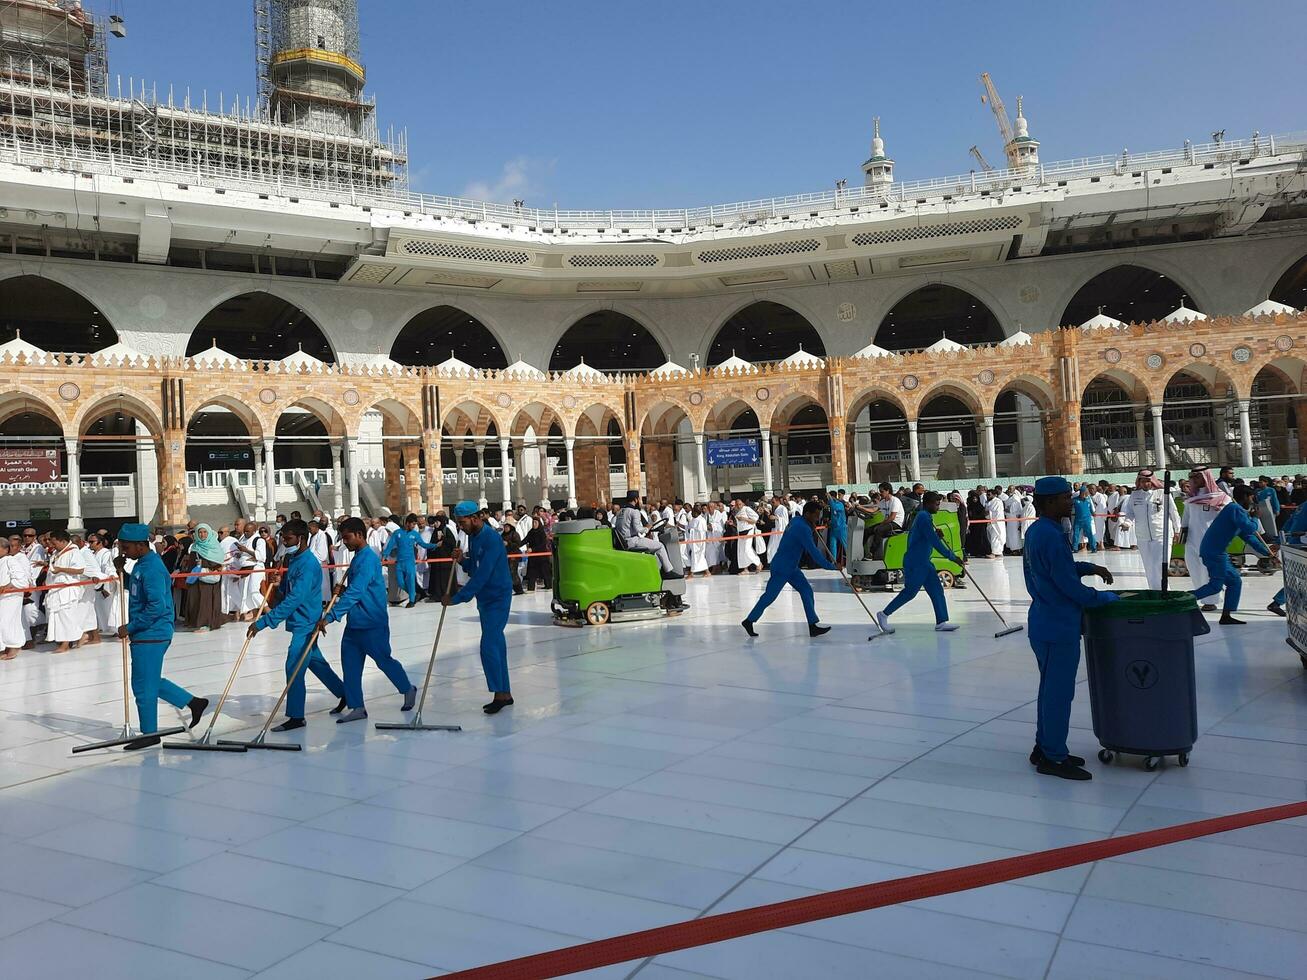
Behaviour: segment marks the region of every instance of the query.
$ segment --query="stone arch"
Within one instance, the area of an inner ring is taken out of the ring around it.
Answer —
[[[188,430],[199,415],[209,408],[217,406],[233,414],[244,424],[251,438],[262,440],[265,432],[270,430],[269,420],[253,409],[244,401],[232,395],[217,394],[201,398],[198,404],[189,411],[186,420]],[[275,426],[275,417],[271,421]]]
[[[909,463],[908,406],[900,396],[885,384],[867,386],[858,390],[849,401],[844,425],[846,452],[851,465],[850,480],[855,483],[864,480],[873,484],[888,480],[896,482],[908,475]]]
[[[144,426],[156,442],[161,442],[163,437],[163,426],[156,409],[145,401],[135,392],[124,389],[114,389],[99,394],[95,400],[82,407],[71,421],[68,434],[80,437],[88,427],[110,412],[119,411],[129,414]]]
[[[821,321],[806,312],[787,295],[784,302],[754,297],[744,300],[718,321],[709,333],[704,352],[706,366],[713,367],[734,354],[751,363],[761,363],[781,360],[791,355],[801,346],[810,353],[825,357],[828,349],[826,341],[817,325]],[[767,322],[776,324],[768,328]]]
[[[1144,380],[1127,370],[1120,368],[1111,368],[1098,371],[1086,382],[1080,394],[1080,401],[1084,403],[1086,394],[1094,383],[1100,379],[1104,379],[1113,383],[1124,391],[1134,402],[1147,402],[1151,400],[1148,385]]]
[[[1230,375],[1216,366],[1201,362],[1190,362],[1170,372],[1167,378],[1158,382],[1161,389],[1157,402],[1163,406],[1162,421],[1168,461],[1184,465],[1222,465],[1239,461],[1239,428],[1237,400],[1245,396]]]
[[[510,352],[509,339],[514,336],[514,330],[508,327],[500,320],[498,310],[485,304],[476,295],[464,294],[452,295],[444,294],[436,301],[424,294],[405,306],[394,317],[388,317],[390,323],[374,332],[374,340],[380,352],[393,351],[401,333],[415,319],[430,310],[437,310],[444,307],[457,311],[474,320],[486,330],[507,359],[503,367],[516,358],[517,351]],[[446,349],[437,360],[442,360],[450,355]]]
[[[957,379],[939,380],[920,394],[915,403],[915,413],[919,418],[927,404],[936,398],[949,397],[959,402],[977,417],[984,414],[985,400],[976,389],[967,382]]]
[[[1062,321],[1057,325],[1079,326],[1065,323],[1065,314],[1076,294],[1097,277],[1115,268],[1125,266],[1136,267],[1159,275],[1182,287],[1190,307],[1205,311],[1211,308],[1210,300],[1203,285],[1190,281],[1187,271],[1161,256],[1153,253],[1138,251],[1131,253],[1129,261],[1124,263],[1118,254],[1087,255],[1079,257],[1079,266],[1086,270],[1082,277],[1064,288],[1049,308],[1056,311]]]
[[[1290,262],[1268,277],[1258,295],[1283,303],[1299,310],[1307,309],[1307,253]]]
[[[449,424],[450,419],[466,420],[467,428],[462,430],[462,434],[474,437],[485,437],[492,428],[498,433],[506,428],[503,422],[492,409],[473,398],[464,398],[445,409],[444,423]]]
[[[56,353],[91,353],[113,345],[118,339],[118,334],[106,314],[77,287],[67,285],[58,278],[43,273],[39,275],[24,273],[0,277],[0,344],[23,334],[23,339],[39,348]]]
[[[534,399],[518,407],[514,413],[512,422],[508,432],[511,438],[519,439],[525,435],[528,427],[538,434],[543,430],[546,434],[551,425],[557,422],[561,424],[562,412],[553,405],[541,399]]]
[[[705,428],[719,433],[729,431],[737,419],[749,414],[753,416],[754,429],[761,423],[753,406],[737,395],[727,394],[712,405],[705,423]]]
[[[191,330],[186,348],[187,357],[199,354],[214,344],[237,358],[255,361],[278,361],[300,350],[327,363],[337,363],[338,356],[321,324],[326,321],[308,310],[301,298],[269,281],[254,289],[230,288],[218,297]]]
[[[1023,373],[1002,381],[1001,386],[995,386],[992,401],[987,403],[987,407],[992,413],[1000,398],[1010,391],[1018,392],[1031,400],[1042,410],[1048,412],[1055,410],[1057,401],[1056,393],[1046,379],[1029,373]]]
[[[648,371],[660,366],[669,359],[672,346],[665,333],[650,320],[645,313],[625,306],[606,303],[570,315],[561,329],[556,328],[552,335],[557,338],[549,349],[548,371],[565,371],[575,367],[583,357],[586,364],[605,373]],[[626,339],[629,346],[618,347],[618,334],[628,331],[635,336]],[[611,351],[602,351],[596,348],[611,344]]]
[[[984,290],[971,283],[937,280],[921,285],[905,284],[887,305],[887,310],[872,334],[873,342],[884,349],[898,351],[922,349],[947,336],[949,340],[969,346],[1002,341],[1006,333],[994,300],[985,298]]]
[[[231,396],[217,395],[205,399],[189,413],[186,422],[185,454],[187,471],[201,472],[207,470],[254,469],[254,446],[261,446],[264,432],[268,431],[262,418],[241,401]],[[213,451],[221,453],[215,462]],[[222,411],[208,411],[216,407]]]
[[[438,304],[418,311],[409,316],[388,347],[390,359],[405,365],[437,365],[452,355],[477,369],[502,369],[508,366],[507,348],[496,331],[462,305]]]
[[[1159,270],[1146,260],[1141,262],[1133,261],[1117,263],[1094,274],[1084,281],[1061,307],[1060,325],[1077,326],[1100,312],[1124,322],[1148,323],[1160,320],[1183,304],[1193,309],[1198,301],[1188,287],[1168,273]]]
[[[28,413],[46,418],[54,424],[60,433],[66,433],[70,430],[57,406],[46,398],[43,393],[28,385],[10,382],[0,389],[0,425],[21,414]]]
[[[1303,398],[1307,381],[1307,362],[1295,357],[1281,357],[1264,362],[1256,372],[1250,385],[1249,416],[1253,464],[1273,466],[1295,464],[1307,460],[1307,398]],[[1296,453],[1291,448],[1291,433],[1295,435]]]

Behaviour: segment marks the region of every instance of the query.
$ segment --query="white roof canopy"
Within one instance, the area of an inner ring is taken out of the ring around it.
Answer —
[[[504,372],[505,377],[512,378],[544,379],[546,376],[544,372],[519,358],[519,359],[505,369]]]
[[[1032,336],[1023,330],[1018,330],[1016,333],[1000,342],[997,346],[1008,347],[1013,347],[1026,345],[1030,345],[1033,340]]]
[[[470,375],[477,372],[472,366],[457,358],[451,349],[450,357],[436,365],[436,372],[454,375]]]
[[[716,366],[715,370],[724,371],[734,371],[739,372],[753,370],[752,364],[740,358],[733,352],[731,356]]]
[[[16,337],[0,345],[0,359],[7,355],[12,359],[16,359],[19,355],[24,355],[30,360],[43,359],[46,352],[21,338],[21,333],[17,333]]]
[[[877,345],[874,342],[869,344],[853,354],[852,357],[857,358],[871,358],[890,357],[897,356],[895,352],[888,350]]]
[[[323,366],[325,362],[314,356],[304,352],[301,345],[298,350],[285,358],[281,359],[280,363],[297,368],[302,366],[306,366],[312,368]]]
[[[928,352],[954,352],[966,350],[966,346],[951,340],[944,336],[942,338],[924,349]]]
[[[651,376],[660,377],[668,377],[680,375],[689,375],[688,370],[670,360],[649,372]]]
[[[578,379],[587,379],[591,380],[602,379],[606,376],[601,371],[586,364],[583,357],[579,363],[563,373],[567,376]]]
[[[787,366],[820,366],[824,364],[824,360],[820,357],[805,351],[801,344],[799,349],[794,353],[783,359],[780,363]]]
[[[1110,329],[1122,329],[1125,325],[1122,321],[1102,313],[1101,308],[1099,313],[1079,325],[1081,329],[1087,330]]]
[[[1245,316],[1258,316],[1282,314],[1295,314],[1299,311],[1292,307],[1274,300],[1267,299],[1246,311]]]
[[[218,347],[215,341],[209,348],[191,357],[192,362],[199,364],[208,364],[224,366],[235,365],[245,363],[240,359]]]
[[[1163,318],[1161,322],[1172,323],[1178,323],[1199,320],[1206,320],[1207,316],[1201,312],[1191,309],[1184,305],[1182,305]]]

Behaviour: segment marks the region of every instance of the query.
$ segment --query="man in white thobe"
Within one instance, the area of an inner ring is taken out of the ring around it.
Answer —
[[[1169,562],[1171,546],[1180,534],[1180,518],[1173,498],[1163,490],[1163,485],[1149,468],[1138,472],[1135,490],[1130,494],[1122,510],[1123,515],[1132,522],[1149,590],[1161,589],[1163,567]],[[1163,530],[1164,521],[1169,523],[1169,533],[1164,539]]]
[[[735,515],[738,539],[735,543],[737,547],[737,563],[741,573],[753,573],[762,566],[756,548],[756,527],[759,517],[756,511],[741,500],[737,500],[737,508]]]
[[[1020,554],[1023,549],[1022,525],[1020,520],[1023,508],[1023,503],[1020,492],[1014,487],[1010,487],[1004,505],[1004,512],[1007,519],[1005,526],[1005,542],[1007,550],[1013,554]]]
[[[1004,501],[1000,488],[995,486],[985,502],[986,517],[989,522],[986,529],[992,557],[1002,558],[1005,538],[1004,525],[1005,512]]]

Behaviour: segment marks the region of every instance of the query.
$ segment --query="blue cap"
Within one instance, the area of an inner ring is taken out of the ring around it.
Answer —
[[[147,525],[142,523],[127,523],[122,525],[118,533],[118,540],[122,542],[139,542],[143,543],[148,542],[150,538],[149,529]]]
[[[464,500],[457,503],[453,508],[451,512],[454,518],[463,518],[472,516],[480,512],[480,508],[475,501],[469,500]]]
[[[1064,477],[1050,476],[1039,478],[1034,484],[1034,494],[1041,496],[1052,496],[1072,492],[1072,486]]]

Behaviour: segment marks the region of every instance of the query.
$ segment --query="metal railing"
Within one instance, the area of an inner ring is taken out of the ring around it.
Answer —
[[[367,188],[344,190],[291,179],[259,180],[241,172],[200,161],[185,170],[155,160],[82,147],[41,145],[10,135],[0,136],[0,161],[73,173],[130,176],[195,185],[239,189],[257,193],[380,207],[472,223],[484,222],[509,228],[556,233],[579,231],[611,233],[615,238],[634,229],[674,233],[845,212],[888,203],[912,204],[940,198],[1041,187],[1066,181],[1171,167],[1240,163],[1259,157],[1307,152],[1307,132],[1196,144],[1190,143],[1182,148],[1086,157],[1019,168],[899,182],[886,186],[836,189],[681,209],[561,210],[495,203],[456,197]]]

